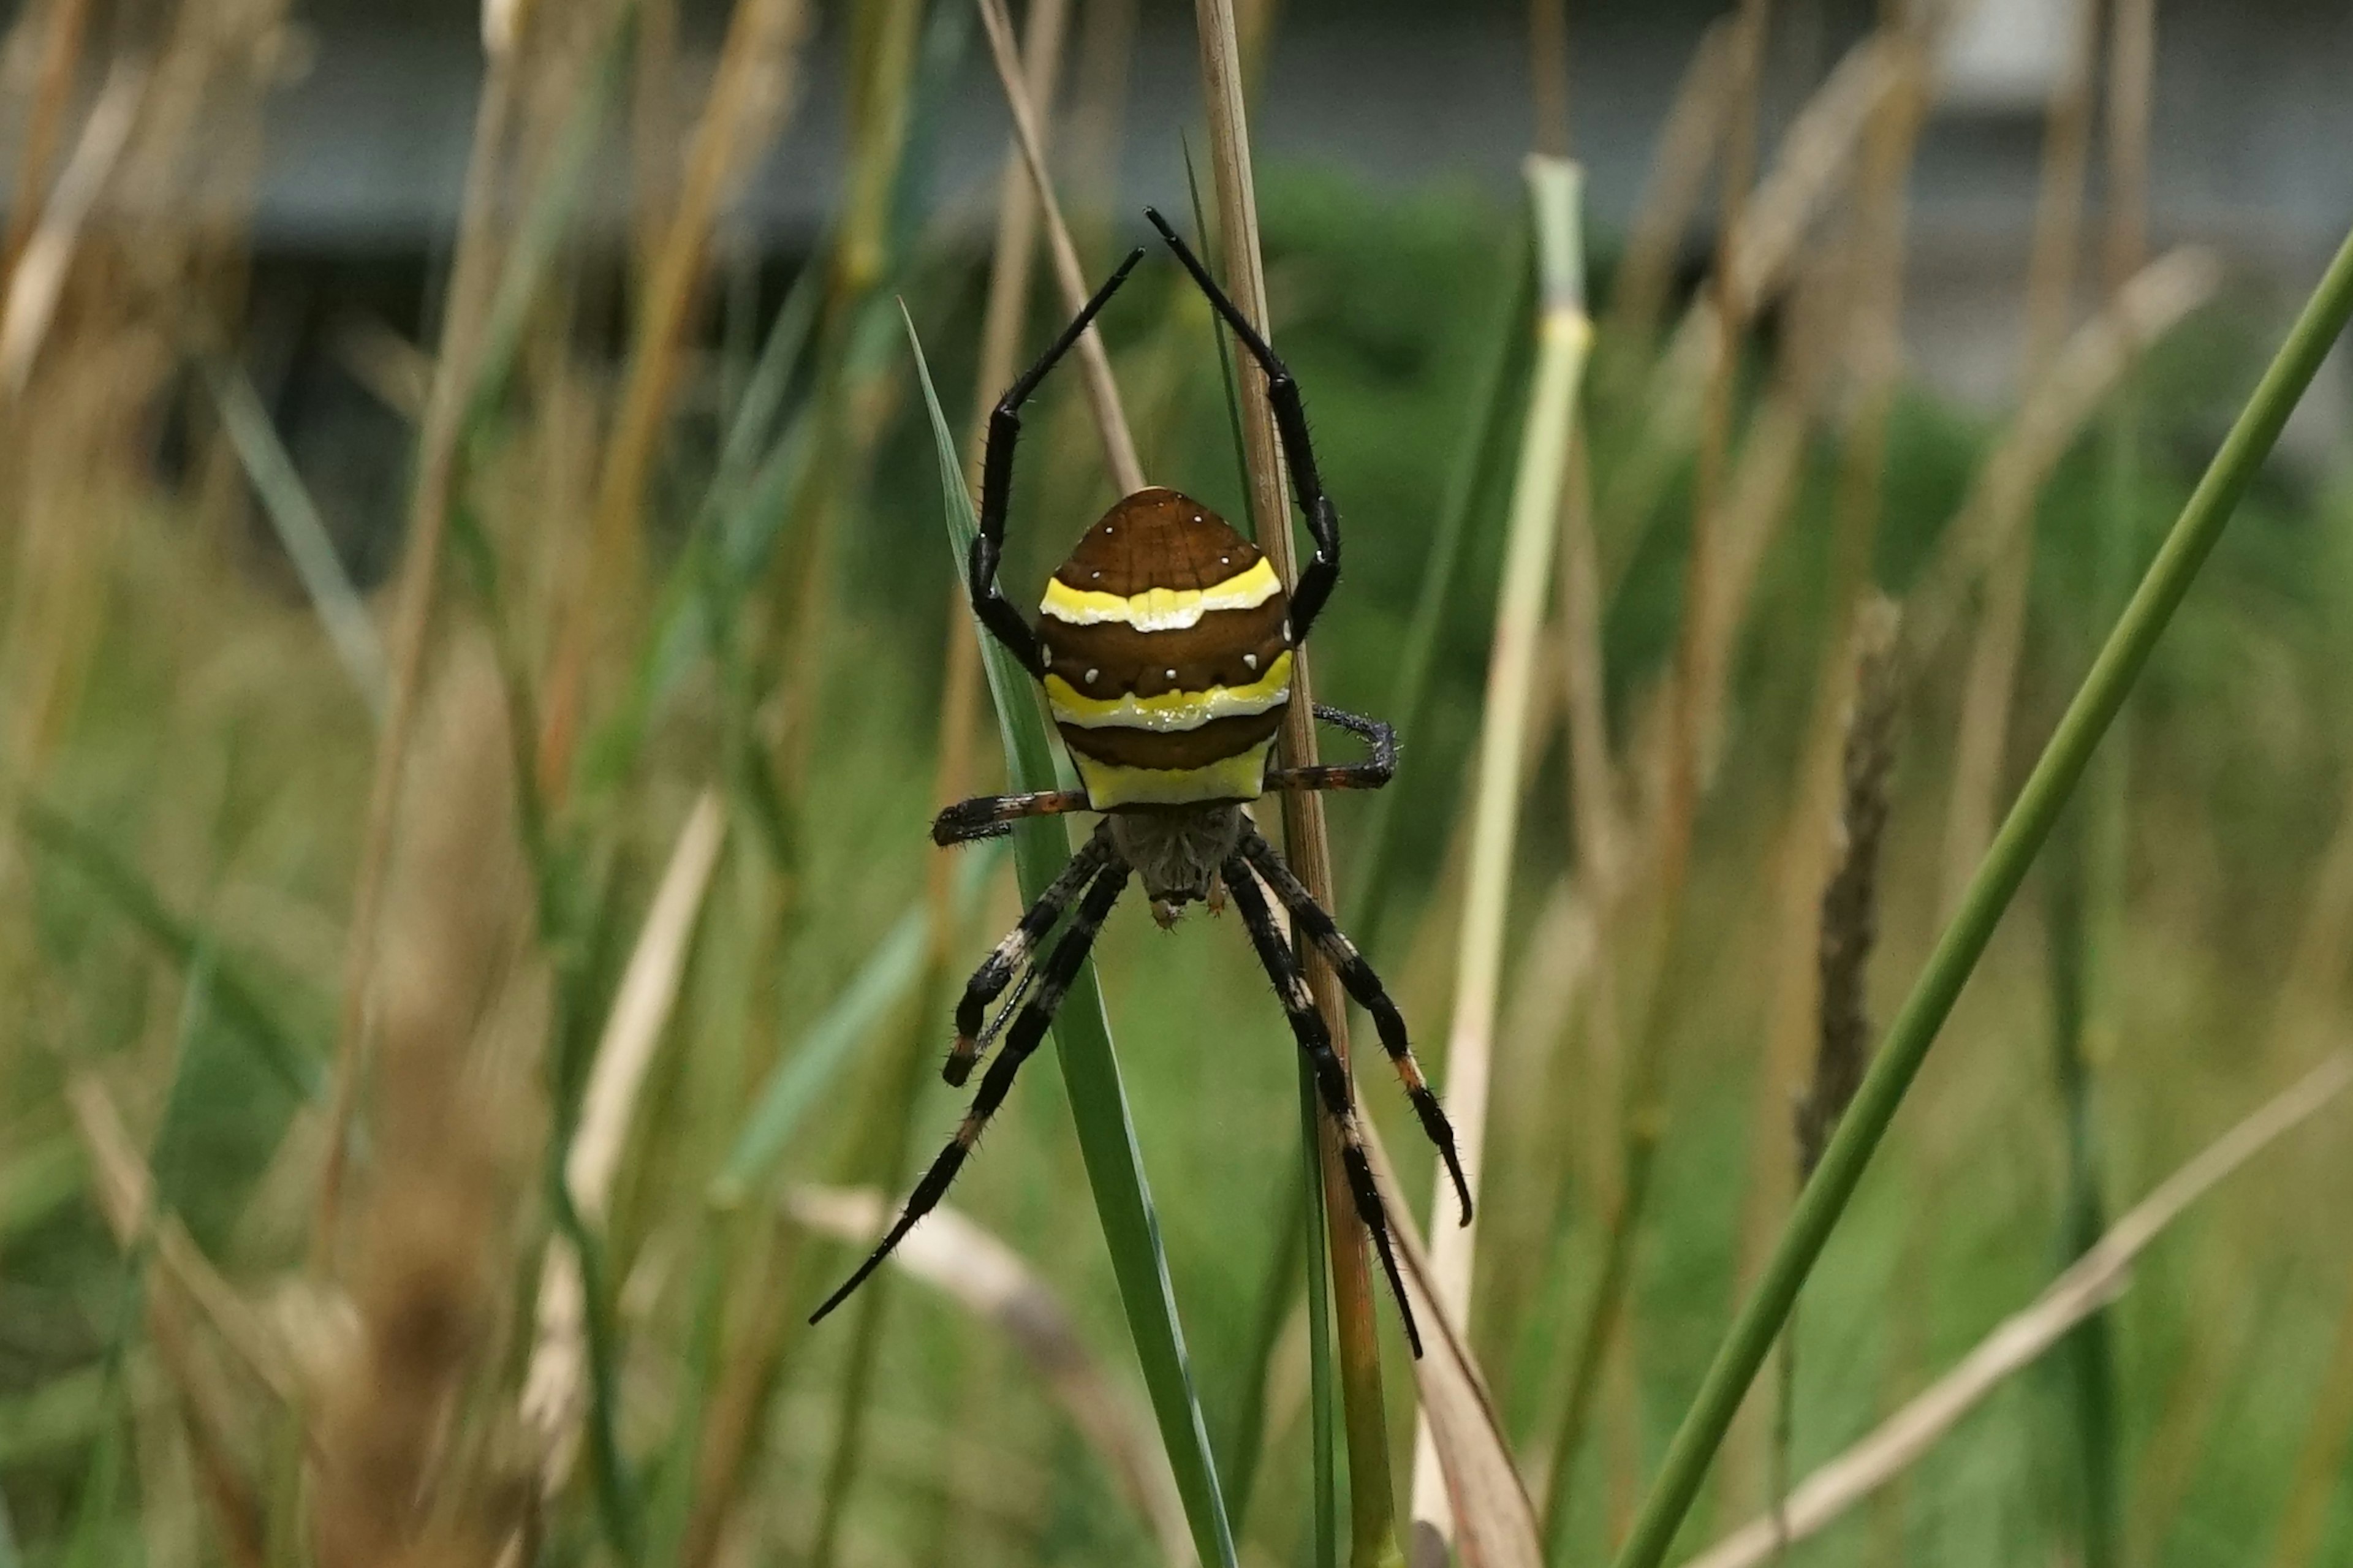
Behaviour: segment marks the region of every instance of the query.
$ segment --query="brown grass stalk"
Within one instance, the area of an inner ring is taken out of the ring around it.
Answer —
[[[121,162],[145,105],[154,68],[144,56],[127,56],[113,64],[68,159],[6,278],[5,301],[0,301],[0,408],[14,405],[24,392],[66,286],[87,221]]]
[[[458,237],[430,392],[419,432],[415,479],[394,592],[389,699],[377,745],[347,929],[333,1058],[325,1116],[326,1140],[311,1226],[310,1264],[314,1275],[329,1271],[341,1214],[347,1136],[368,1047],[385,880],[441,572],[441,553],[457,478],[462,425],[502,247],[498,208],[508,142],[522,72],[522,0],[511,7],[485,7],[488,56],[471,143]]]
[[[1358,1568],[1373,1568],[1398,1554],[1377,1332],[1364,1227],[1353,1209],[1335,1141],[1319,1119],[1337,1348],[1350,1480],[1350,1562]],[[1245,318],[1271,342],[1247,123],[1245,91],[1231,0],[1197,0],[1196,14],[1224,284]],[[1244,373],[1239,380],[1250,505],[1257,540],[1284,584],[1296,583],[1298,574],[1290,507],[1264,378]],[[1282,800],[1284,857],[1314,897],[1326,908],[1337,908],[1323,800],[1316,792],[1287,791]],[[1314,765],[1318,757],[1310,664],[1303,647],[1294,658],[1292,696],[1278,744],[1286,766]],[[1345,1068],[1349,1052],[1347,1009],[1335,975],[1312,948],[1304,963],[1312,990]]]
[[[2195,1156],[2112,1226],[2099,1242],[2027,1306],[2002,1321],[1956,1368],[1831,1462],[1814,1471],[1791,1492],[1786,1514],[1787,1541],[1809,1539],[1915,1463],[1991,1392],[2059,1342],[2073,1327],[2119,1296],[2139,1255],[2194,1203],[2278,1139],[2319,1111],[2353,1082],[2353,1057],[2334,1055]],[[1774,1518],[1754,1520],[1685,1563],[1683,1568],[1754,1568],[1771,1560],[1785,1539]]]
[[[1014,127],[1016,139],[1034,186],[1056,278],[1067,309],[1074,314],[1093,293],[1056,199],[1045,149],[1043,119],[1030,94],[1003,0],[976,0]],[[1077,343],[1078,363],[1113,483],[1124,495],[1145,488],[1143,470],[1098,327],[1092,324]]]
[[[788,110],[796,84],[796,57],[809,19],[805,0],[736,0],[705,105],[695,127],[676,202],[640,298],[620,401],[604,441],[583,577],[559,632],[543,703],[540,784],[552,795],[559,793],[581,718],[579,708],[600,650],[613,647],[634,619],[627,600],[641,575],[642,508],[702,287],[713,230],[732,195]]]
[[[2031,519],[2017,530],[1989,574],[1976,641],[1971,650],[1956,736],[1940,887],[1941,905],[1952,906],[1990,837],[2025,628],[2034,550]],[[2026,331],[2021,386],[2032,386],[2044,373],[2063,338],[2075,293],[2085,197],[2101,5],[2088,1],[2078,7],[2078,25],[2066,68],[2054,81],[2046,111],[2041,179],[2026,289]]]
[[[1910,678],[1917,679],[1955,628],[1969,595],[2027,517],[2045,479],[2137,357],[2211,297],[2220,282],[2220,267],[2210,252],[2180,247],[2146,266],[2091,320],[2071,335],[1987,452],[1969,489],[1908,599],[1904,637],[1904,663]]]
[[[1091,1351],[1060,1298],[1022,1257],[954,1206],[943,1205],[906,1238],[891,1261],[895,1269],[942,1293],[1005,1334],[1117,1480],[1129,1503],[1150,1528],[1165,1560],[1176,1568],[1198,1562],[1188,1524],[1154,1424]],[[839,1240],[864,1246],[889,1223],[886,1194],[875,1189],[797,1187],[786,1195],[786,1209],[797,1224]]]
[[[1605,321],[1604,337],[1616,342],[1641,343],[1653,331],[1667,299],[1680,247],[1704,195],[1707,178],[1722,140],[1728,79],[1733,62],[1731,21],[1720,18],[1706,28],[1685,68],[1662,130],[1642,194],[1629,224]]]
[[[0,286],[7,285],[42,215],[49,180],[81,62],[83,39],[90,9],[90,0],[50,0],[47,6],[25,12],[26,25],[41,26],[42,37],[31,99],[23,124],[21,145],[5,239],[0,241]]]
[[[623,974],[593,1058],[564,1172],[580,1221],[594,1228],[605,1222],[647,1078],[673,1012],[702,905],[726,836],[726,814],[717,791],[707,789],[696,798],[680,832]],[[541,1447],[542,1491],[550,1498],[561,1490],[575,1461],[586,1396],[586,1307],[579,1258],[568,1240],[553,1238],[540,1269],[536,1337],[519,1403],[523,1422]]]

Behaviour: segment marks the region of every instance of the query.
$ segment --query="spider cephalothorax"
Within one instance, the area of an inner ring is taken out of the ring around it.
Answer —
[[[1279,902],[1373,1019],[1382,1045],[1453,1181],[1465,1224],[1472,1205],[1449,1124],[1414,1060],[1402,1018],[1370,966],[1253,826],[1244,805],[1267,791],[1381,787],[1394,772],[1395,738],[1388,725],[1318,706],[1315,715],[1367,741],[1373,755],[1362,764],[1270,769],[1270,753],[1291,699],[1293,662],[1338,577],[1338,513],[1320,484],[1296,382],[1157,213],[1145,213],[1264,374],[1294,493],[1317,548],[1290,594],[1265,556],[1207,507],[1170,489],[1150,488],[1124,498],[1090,529],[1049,582],[1034,628],[1005,600],[997,584],[1021,406],[1145,254],[1133,252],[1032,368],[1004,395],[991,417],[967,584],[978,620],[1039,681],[1083,788],[965,800],[941,812],[933,834],[943,847],[1005,832],[1015,819],[1084,810],[1104,814],[1094,833],[970,979],[956,1011],[957,1035],[943,1075],[962,1085],[1001,1030],[1005,1039],[953,1142],[939,1155],[874,1253],[813,1315],[821,1319],[860,1285],[944,1194],[1045,1030],[1128,878],[1141,879],[1156,920],[1171,923],[1188,903],[1230,898],[1274,986],[1337,1134],[1354,1202],[1377,1248],[1416,1355],[1421,1351],[1361,1136],[1347,1073],[1271,905]],[[987,1010],[1019,977],[1025,978],[992,1022]],[[1041,960],[1038,949],[1067,914],[1067,929]]]

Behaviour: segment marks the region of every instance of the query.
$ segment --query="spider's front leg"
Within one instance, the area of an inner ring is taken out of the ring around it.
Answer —
[[[1083,789],[974,797],[945,807],[935,819],[931,832],[935,844],[944,847],[1005,834],[1017,820],[1092,809]]]

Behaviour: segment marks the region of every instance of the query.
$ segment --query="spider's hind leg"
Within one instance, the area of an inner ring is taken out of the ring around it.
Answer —
[[[1068,907],[1097,875],[1116,860],[1116,854],[1107,825],[1102,826],[970,976],[955,1012],[956,1037],[942,1075],[950,1085],[962,1087],[977,1063],[985,1044],[984,1024],[987,1008],[1018,975]]]
[[[1339,1139],[1342,1162],[1360,1220],[1369,1231],[1398,1305],[1403,1331],[1415,1358],[1422,1356],[1421,1340],[1407,1295],[1370,1163],[1362,1143],[1346,1069],[1333,1047],[1329,1031],[1313,998],[1303,973],[1277,924],[1250,867],[1239,854],[1228,860],[1222,872],[1230,900],[1242,919],[1259,959],[1271,981],[1303,1053],[1308,1059],[1319,1095]]]
[[[812,1324],[832,1311],[878,1268],[916,1224],[940,1203],[993,1115],[1008,1096],[1021,1066],[1037,1047],[1130,873],[1117,863],[1097,872],[1071,926],[1039,973],[1038,988],[1009,1031],[1003,1052],[987,1071],[959,1129],[914,1188],[902,1214],[871,1256],[810,1316]]]
[[[1254,831],[1247,832],[1238,848],[1239,856],[1261,876],[1310,941],[1326,956],[1349,994],[1367,1011],[1427,1136],[1441,1158],[1457,1194],[1461,1224],[1468,1224],[1474,1209],[1470,1185],[1460,1161],[1453,1130],[1412,1052],[1404,1020],[1377,973],[1266,840]]]

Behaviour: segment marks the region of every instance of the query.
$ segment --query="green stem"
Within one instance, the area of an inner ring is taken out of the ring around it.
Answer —
[[[2353,234],[2348,236],[2189,501],[2061,721],[1974,876],[1794,1211],[1754,1292],[1743,1305],[1700,1386],[1616,1564],[1618,1568],[1659,1568],[1744,1397],[1970,973],[2105,732],[2299,398],[2353,311]]]

